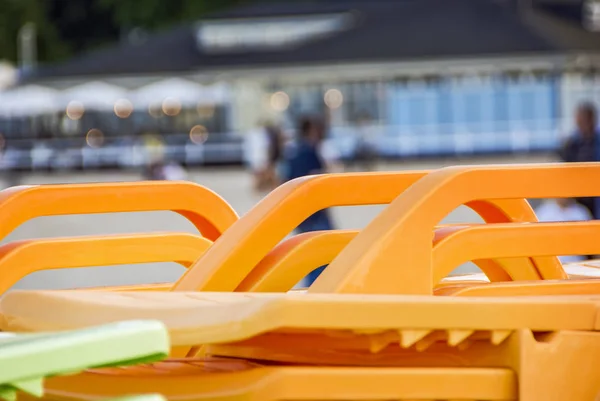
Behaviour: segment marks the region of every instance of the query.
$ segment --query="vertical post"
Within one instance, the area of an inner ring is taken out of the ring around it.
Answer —
[[[596,0],[585,0],[583,8],[583,26],[589,31],[596,32],[600,31],[600,2]]]
[[[35,68],[37,57],[37,48],[36,27],[34,23],[28,22],[21,27],[18,32],[18,41],[17,45],[18,51],[19,67],[23,70],[29,71]]]

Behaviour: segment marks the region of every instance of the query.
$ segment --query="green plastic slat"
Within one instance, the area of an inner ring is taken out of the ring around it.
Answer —
[[[121,366],[153,362],[165,358],[169,351],[169,342],[167,329],[160,321],[127,321],[67,332],[39,334],[21,334],[13,336],[0,336],[0,398],[11,399],[15,390],[21,390],[41,397],[42,378],[48,376],[75,373],[86,369],[111,366]]]
[[[15,401],[17,398],[17,390],[8,386],[0,386],[0,399],[8,401]]]
[[[4,385],[0,385],[0,398],[5,400],[10,401],[16,400],[17,396],[17,391],[21,391],[35,396],[40,398],[43,394],[43,378],[34,378],[36,379],[31,379],[19,381],[14,381],[8,384]]]

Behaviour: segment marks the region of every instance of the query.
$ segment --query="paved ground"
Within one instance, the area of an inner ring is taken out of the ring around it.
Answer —
[[[16,230],[4,241],[28,238],[79,235],[119,233],[166,230],[188,231],[193,232],[193,228],[184,218],[169,212],[156,213],[130,213],[115,215],[85,215],[39,218],[28,222]],[[99,267],[80,269],[48,271],[35,273],[23,279],[17,284],[15,288],[62,288],[152,282],[174,281],[184,270],[178,265],[167,263],[160,264],[108,267]],[[190,179],[214,190],[226,199],[241,214],[245,213],[260,199],[259,195],[253,194],[250,188],[250,177],[240,168],[207,168],[190,171]],[[138,174],[131,172],[105,172],[100,173],[56,174],[33,174],[23,177],[23,184],[35,184],[112,181],[133,181],[141,179]],[[398,170],[432,168],[455,164],[518,163],[550,161],[550,157],[537,156],[526,158],[492,158],[484,160],[441,160],[421,162],[389,163],[379,165],[378,170]],[[364,227],[384,207],[380,206],[363,206],[359,207],[334,208],[334,216],[337,227],[347,229]],[[479,221],[478,217],[467,208],[461,207],[449,215],[444,222],[472,222]],[[473,270],[473,266],[465,265],[460,270]]]

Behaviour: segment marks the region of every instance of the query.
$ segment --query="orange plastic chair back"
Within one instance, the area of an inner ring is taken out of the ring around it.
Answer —
[[[0,294],[4,293],[22,278],[34,272],[43,270],[144,263],[169,262],[175,262],[188,267],[213,243],[203,237],[186,233],[141,233],[137,234],[98,236],[72,237],[15,241],[0,246]],[[122,289],[131,289],[136,287],[129,286]]]
[[[37,217],[48,216],[83,214],[154,211],[173,211],[187,218],[205,238],[214,241],[239,218],[229,204],[213,191],[199,185],[187,182],[151,182],[107,183],[44,185],[14,187],[0,191],[0,238],[4,238],[17,227],[27,221]]]
[[[287,239],[274,248],[251,272],[242,282],[235,291],[262,292],[284,292],[289,290],[304,277],[317,267],[329,264],[358,234],[359,230],[334,230],[330,231],[319,231],[300,234]],[[470,230],[471,226],[438,227],[435,231],[433,252],[435,275],[435,286],[452,270],[467,261],[473,261],[488,277],[491,281],[536,280],[542,279],[528,257],[506,259],[493,257],[478,259],[471,259],[466,249],[473,240],[467,235],[460,235],[455,242],[450,242],[448,236],[462,230]],[[453,252],[455,243],[459,243],[458,249],[466,252]],[[481,225],[481,230],[485,230],[487,225]],[[470,238],[471,242],[465,245]]]
[[[412,173],[310,177],[282,186],[231,227],[207,251],[180,282],[177,289],[209,290],[221,292],[182,292],[14,291],[1,301],[5,316],[2,328],[30,331],[95,324],[118,318],[157,317],[169,327],[172,344],[181,351],[202,345],[205,358],[172,360],[153,367],[87,372],[80,376],[49,381],[51,396],[92,400],[113,396],[115,391],[157,391],[173,399],[270,400],[353,399],[357,400],[432,399],[552,401],[594,399],[600,390],[600,370],[594,365],[600,356],[597,280],[570,280],[552,254],[597,253],[596,236],[600,222],[536,223],[525,197],[591,196],[587,183],[600,179],[599,165],[465,167],[436,171],[425,176]],[[315,210],[341,204],[377,203],[386,200],[391,204],[362,232],[309,233],[275,246],[284,235]],[[273,288],[277,280],[287,287],[304,267],[299,262],[321,263],[331,259],[329,267],[306,294],[262,293],[235,293],[226,291]],[[493,278],[520,280],[471,285],[467,281],[441,286],[436,284],[456,265],[469,260],[494,262],[482,268]],[[474,208],[489,224],[437,227],[441,219],[463,203]],[[323,249],[323,254],[294,259],[298,249]],[[229,358],[229,368],[209,363],[214,356]],[[269,361],[268,366],[247,363],[247,359]]]
[[[183,233],[134,234],[111,236],[75,237],[52,239],[34,239],[9,243],[0,247],[0,291],[1,295],[24,276],[39,270],[106,265],[174,261],[188,266],[200,256],[209,246],[215,240],[239,218],[230,205],[214,192],[204,187],[188,182],[156,182],[69,184],[13,187],[0,192],[0,239],[5,237],[21,224],[36,217],[79,214],[160,211],[166,210],[176,212],[190,221],[205,238]]]
[[[416,294],[433,294],[433,277],[430,235],[434,226],[451,211],[462,204],[481,199],[544,198],[593,196],[588,183],[600,179],[600,166],[585,164],[571,164],[567,166],[559,165],[492,166],[478,167],[454,167],[442,169],[431,173],[405,191],[344,249],[310,288],[311,292],[352,292]],[[389,280],[392,276],[397,279]]]
[[[174,286],[174,290],[233,291],[241,285],[244,280],[259,263],[284,237],[306,218],[315,212],[329,207],[374,204],[386,204],[393,201],[397,196],[427,175],[428,171],[414,172],[337,174],[305,177],[288,182],[272,192],[228,230],[182,277]],[[527,221],[536,221],[535,215],[529,204],[523,199],[507,199],[498,201],[478,200],[470,201],[465,204],[475,210],[487,222]],[[549,271],[561,271],[561,267],[556,258],[536,259],[537,265],[546,266]]]

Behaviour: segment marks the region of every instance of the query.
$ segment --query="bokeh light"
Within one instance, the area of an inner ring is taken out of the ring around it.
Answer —
[[[77,101],[70,101],[67,106],[66,109],[66,116],[72,120],[76,120],[80,119],[83,115],[85,111],[84,105],[81,102]]]
[[[336,109],[340,107],[343,103],[343,94],[337,89],[328,89],[324,95],[324,101],[327,106],[331,109]]]
[[[176,116],[180,113],[181,109],[181,103],[176,98],[170,97],[166,97],[168,98],[165,98],[162,104],[162,110],[165,115],[170,116]]]
[[[195,144],[201,144],[205,142],[208,138],[208,130],[202,125],[196,125],[191,128],[190,133],[190,140]]]
[[[101,147],[104,142],[104,135],[102,131],[98,129],[94,128],[92,128],[87,132],[86,137],[86,142],[89,147],[93,148],[97,148]]]
[[[272,94],[270,100],[270,104],[272,109],[278,112],[283,112],[289,107],[290,101],[289,97],[284,91],[279,91]]]
[[[127,118],[132,114],[133,110],[133,104],[127,99],[123,98],[117,100],[114,105],[114,111],[116,115],[120,118]]]

